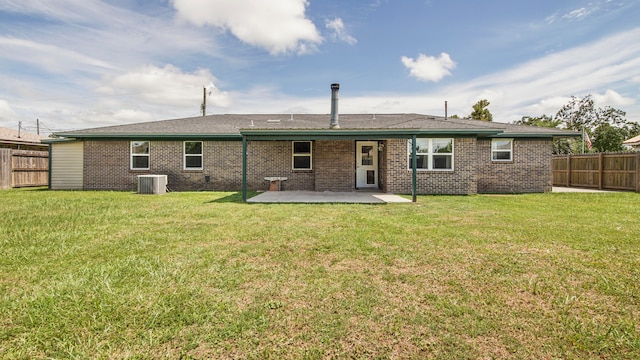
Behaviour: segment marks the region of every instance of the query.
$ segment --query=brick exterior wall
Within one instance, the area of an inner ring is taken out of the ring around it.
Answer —
[[[203,141],[203,170],[183,170],[183,141],[150,141],[149,170],[130,170],[130,141],[84,141],[84,188],[88,190],[116,190],[135,191],[137,187],[137,175],[148,174],[159,174],[168,175],[168,188],[175,191],[219,190],[224,191],[236,191],[242,188],[242,143],[238,141]],[[292,170],[292,141],[250,141],[247,145],[247,189],[252,190],[268,190],[269,184],[264,177],[287,177],[287,181],[282,182],[282,190],[337,191],[353,191],[355,184],[355,153],[353,141],[313,141],[312,170]],[[205,176],[209,176],[209,182],[205,182]]]
[[[242,143],[235,141],[203,141],[203,170],[183,170],[183,141],[150,141],[150,149],[149,170],[130,170],[130,141],[84,141],[84,190],[120,190],[135,191],[137,187],[137,175],[150,174],[159,174],[168,175],[168,188],[176,191],[193,190],[237,190],[241,188],[241,157]],[[209,182],[206,182],[205,176],[210,176]]]
[[[552,154],[553,148],[551,139],[540,140],[536,139],[514,139],[513,145],[512,162],[495,162],[491,160],[491,139],[478,140],[478,193],[522,193],[545,192],[551,191],[552,167]]]
[[[303,190],[314,191],[315,187],[315,155],[316,151],[315,144],[312,145],[312,170],[292,170],[292,154],[293,150],[291,141],[250,141],[247,146],[247,188],[253,190],[268,190],[269,186],[268,182],[263,179],[266,177],[287,177],[287,180],[281,183],[281,190]],[[241,149],[239,150],[240,158],[237,165],[241,172]],[[240,183],[237,189],[242,188]]]
[[[150,170],[130,170],[130,141],[84,141],[84,190],[115,190],[136,191],[138,174],[167,174],[169,188],[174,191],[201,190],[238,191],[242,186],[242,143],[238,141],[203,141],[203,170],[183,170],[183,141],[150,141]],[[533,140],[515,139],[514,144],[514,161],[509,163],[491,162],[491,141],[472,138],[456,138],[454,142],[454,171],[417,171],[417,193],[422,194],[462,194],[543,192],[551,190],[551,162],[552,140]],[[270,184],[263,178],[275,176],[289,178],[282,183],[282,190],[341,191],[355,191],[355,140],[332,141],[326,140],[313,141],[312,170],[292,170],[292,141],[249,141],[247,145],[247,189],[252,190],[267,190]],[[407,139],[391,139],[379,142],[382,149],[379,153],[379,185],[383,192],[409,194],[412,190],[412,173],[408,167]]]
[[[454,138],[453,171],[418,171],[416,188],[417,194],[475,194],[477,190],[476,165],[476,139],[472,138]],[[409,168],[408,159],[408,139],[394,139],[387,141],[384,149],[385,167],[384,189],[388,192],[393,193],[407,194],[412,193],[412,172]]]
[[[355,141],[349,140],[341,141],[314,141],[314,157],[315,191],[354,191],[356,182],[355,177],[355,167],[356,163],[355,154]]]

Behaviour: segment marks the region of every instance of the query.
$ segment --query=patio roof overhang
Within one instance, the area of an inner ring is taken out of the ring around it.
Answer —
[[[412,169],[412,201],[416,202],[416,181],[417,174],[416,151],[416,138],[425,136],[436,137],[485,137],[494,136],[502,133],[503,129],[385,129],[239,129],[242,137],[242,197],[245,202],[247,198],[247,149],[248,141],[253,140],[273,141],[286,140],[380,140],[397,138],[412,139],[412,152],[413,156]]]

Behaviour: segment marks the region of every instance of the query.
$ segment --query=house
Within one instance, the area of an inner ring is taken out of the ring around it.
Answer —
[[[624,141],[622,144],[631,148],[635,151],[640,151],[640,135],[633,137]]]
[[[48,151],[48,145],[41,142],[45,137],[23,131],[19,131],[0,126],[0,148],[4,148],[20,150]]]
[[[56,134],[61,138],[51,142],[51,189],[120,190],[136,190],[138,175],[159,174],[168,175],[168,187],[172,190],[242,190],[246,197],[246,190],[268,190],[270,178],[282,179],[282,190],[340,191],[375,190],[390,193],[441,194],[512,193],[546,192],[551,190],[551,170],[552,140],[556,137],[580,136],[579,132],[461,119],[454,119],[418,114],[338,114],[338,85],[333,84],[331,114],[225,114],[96,128]]]

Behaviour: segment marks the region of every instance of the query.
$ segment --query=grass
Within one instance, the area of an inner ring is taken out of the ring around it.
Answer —
[[[638,238],[639,194],[546,194],[497,196],[422,196],[416,204],[362,205],[330,204],[243,204],[235,193],[172,193],[160,196],[145,196],[122,192],[50,192],[37,188],[0,191],[0,357],[13,359],[158,358],[245,358],[249,359],[394,358],[634,359],[640,357],[640,248]]]

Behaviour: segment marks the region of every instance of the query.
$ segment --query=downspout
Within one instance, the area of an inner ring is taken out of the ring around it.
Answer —
[[[247,142],[246,135],[242,135],[242,198],[243,202],[246,202],[247,198],[247,174],[246,176],[247,168]]]
[[[417,179],[417,158],[416,141],[416,136],[415,133],[412,137],[412,202],[416,203],[417,199],[417,185],[416,187]]]

